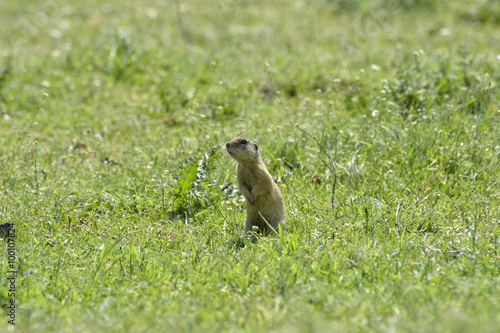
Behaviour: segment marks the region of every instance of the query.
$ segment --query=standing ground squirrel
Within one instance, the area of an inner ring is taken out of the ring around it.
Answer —
[[[226,148],[231,157],[238,161],[237,174],[239,189],[244,196],[247,202],[246,206],[247,214],[245,229],[246,232],[251,231],[253,226],[257,226],[259,231],[267,235],[272,232],[262,217],[278,232],[278,225],[281,225],[283,230],[285,229],[285,215],[286,215],[283,197],[277,185],[273,180],[261,158],[258,148],[258,145],[245,138],[240,137],[233,139],[226,143]]]

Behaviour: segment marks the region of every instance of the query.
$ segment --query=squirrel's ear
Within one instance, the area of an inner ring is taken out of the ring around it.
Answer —
[[[255,143],[254,146],[256,151],[258,151],[258,144]]]

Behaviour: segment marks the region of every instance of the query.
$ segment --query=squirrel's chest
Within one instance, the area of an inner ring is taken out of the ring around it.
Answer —
[[[256,177],[252,176],[244,178],[244,182],[245,186],[251,191],[256,184],[258,183],[258,179]]]
[[[246,170],[238,170],[238,179],[240,184],[243,184],[251,191],[254,186],[259,182],[259,177],[252,172],[250,172]]]

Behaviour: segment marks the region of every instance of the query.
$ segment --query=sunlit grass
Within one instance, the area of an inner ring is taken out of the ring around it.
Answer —
[[[81,3],[44,0],[24,2],[5,1],[0,17],[0,77],[0,222],[15,222],[18,262],[16,329],[22,332],[254,331],[330,331],[493,332],[500,326],[499,253],[499,92],[498,7],[494,1],[299,1],[133,2]],[[243,234],[244,202],[236,187],[235,165],[222,148],[214,148],[241,132],[258,143],[272,176],[286,177],[280,184],[287,207],[287,231],[282,236],[251,240]],[[337,182],[334,211],[330,204],[333,176],[319,159],[316,143],[297,129],[297,123],[311,135],[337,137]],[[5,288],[0,294],[3,307],[10,301]],[[1,272],[7,272],[7,256],[0,257]],[[7,286],[7,277],[1,274],[2,285]],[[21,274],[31,268],[35,274]]]

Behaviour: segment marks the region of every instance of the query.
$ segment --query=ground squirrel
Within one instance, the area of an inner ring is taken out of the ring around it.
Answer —
[[[285,229],[285,209],[283,197],[278,187],[269,173],[261,158],[257,144],[245,138],[239,137],[233,139],[226,143],[226,148],[231,157],[238,161],[237,174],[239,189],[244,196],[247,202],[246,206],[247,214],[245,229],[246,232],[251,231],[253,226],[257,226],[260,233],[268,234],[273,233],[262,217],[278,232],[278,225],[281,225],[283,230]]]

